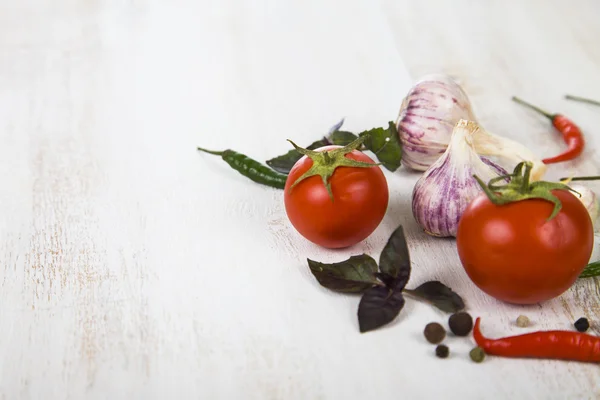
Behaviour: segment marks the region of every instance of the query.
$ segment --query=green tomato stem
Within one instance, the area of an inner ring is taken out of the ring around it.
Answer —
[[[490,201],[494,204],[499,206],[528,199],[542,199],[550,202],[554,204],[554,208],[547,221],[556,217],[562,208],[562,203],[556,196],[552,194],[552,190],[566,190],[574,192],[569,186],[561,183],[538,181],[531,183],[530,179],[533,163],[529,162],[520,162],[515,168],[512,174],[505,176],[497,177],[489,181],[487,184],[474,174],[474,178],[478,183]],[[495,183],[506,178],[510,179],[508,183],[504,185],[496,185]]]
[[[346,157],[347,154],[359,148],[367,137],[362,136],[345,146],[337,149],[318,152],[318,151],[304,149],[298,146],[293,141],[288,140],[298,152],[310,158],[314,162],[308,170],[292,183],[289,190],[293,190],[293,188],[306,179],[313,176],[320,176],[326,188],[330,198],[333,202],[333,195],[329,180],[338,167],[370,168],[381,164],[377,163],[371,163],[354,160]]]

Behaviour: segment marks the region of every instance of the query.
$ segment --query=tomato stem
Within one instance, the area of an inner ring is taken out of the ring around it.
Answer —
[[[552,182],[538,181],[531,183],[530,179],[533,163],[529,162],[520,162],[515,168],[512,174],[508,175],[510,179],[508,183],[504,185],[495,185],[496,182],[507,177],[505,176],[497,177],[490,180],[487,184],[481,180],[478,176],[474,175],[474,179],[478,182],[483,191],[491,202],[496,205],[503,205],[523,200],[536,198],[546,200],[554,204],[553,210],[547,221],[554,218],[561,210],[562,204],[558,198],[552,194],[552,190],[562,190],[575,191],[565,184]]]
[[[308,150],[300,147],[290,140],[288,140],[299,153],[305,155],[310,158],[313,162],[312,166],[291,185],[289,190],[291,190],[297,185],[307,178],[314,176],[320,176],[326,188],[330,198],[333,202],[333,195],[329,181],[330,178],[338,167],[345,167],[368,168],[380,165],[380,163],[371,163],[354,160],[346,157],[345,155],[359,148],[367,137],[361,136],[349,144],[343,147],[328,151],[320,151]]]

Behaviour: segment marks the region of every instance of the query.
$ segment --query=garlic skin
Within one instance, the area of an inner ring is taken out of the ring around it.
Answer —
[[[474,139],[478,134],[486,135],[474,121],[460,120],[455,126],[447,149],[427,170],[416,183],[412,195],[412,212],[417,223],[430,235],[440,237],[455,237],[459,220],[469,203],[483,191],[472,175],[476,175],[485,182],[500,175],[506,175],[507,171],[490,160],[482,159],[474,149]]]
[[[599,227],[598,223],[598,219],[600,208],[600,202],[597,196],[594,191],[587,187],[582,185],[576,184],[570,184],[569,186],[574,190],[580,194],[573,193],[585,206],[589,213],[594,227],[594,231],[597,231]]]
[[[402,144],[402,164],[414,170],[425,171],[443,154],[449,144],[453,129],[457,122],[461,119],[476,121],[469,98],[462,88],[449,76],[444,74],[431,74],[422,77],[411,89],[403,100],[396,123],[397,128]]]
[[[426,171],[445,151],[450,142],[454,127],[462,119],[478,123],[474,114],[471,103],[466,93],[459,84],[446,74],[431,74],[423,77],[413,86],[403,101],[397,118],[396,125],[402,146],[402,162],[404,166],[419,171]],[[480,156],[498,156],[501,166],[511,169],[521,161],[530,161],[534,164],[531,177],[532,181],[541,180],[548,167],[531,151],[521,144],[510,139],[485,132],[485,135],[475,135],[473,140],[475,149]]]
[[[521,144],[510,139],[493,134],[481,128],[477,131],[473,133],[472,139],[473,147],[480,156],[493,156],[498,157],[502,160],[501,165],[510,169],[514,168],[519,162],[529,161],[533,163],[530,179],[532,182],[541,180],[548,168],[546,164],[531,151]]]

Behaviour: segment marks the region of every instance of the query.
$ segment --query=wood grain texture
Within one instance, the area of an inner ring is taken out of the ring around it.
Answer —
[[[252,184],[215,157],[196,153],[196,145],[217,149],[233,148],[262,161],[289,150],[288,138],[308,144],[344,116],[346,129],[360,131],[394,120],[407,89],[422,73],[448,71],[466,87],[482,126],[494,132],[521,140],[544,155],[559,152],[562,142],[549,131],[547,122],[509,101],[514,94],[574,117],[591,142],[583,160],[567,165],[574,174],[597,174],[600,110],[562,100],[564,93],[600,98],[599,5],[593,1],[559,2],[387,1],[196,1],[186,0],[74,1],[0,0],[0,365],[0,399],[338,399],[393,398],[534,399],[597,398],[600,394],[600,373],[597,366],[548,361],[491,359],[477,366],[467,358],[472,342],[449,337],[452,356],[441,362],[420,336],[425,324],[448,316],[420,303],[408,301],[398,320],[385,329],[360,336],[356,319],[357,297],[337,295],[320,287],[309,272],[305,258],[334,262],[364,251],[376,257],[396,225],[404,224],[414,265],[410,286],[438,278],[463,294],[472,313],[483,316],[485,333],[494,336],[519,332],[513,322],[519,314],[527,314],[539,329],[567,327],[581,314],[600,322],[599,283],[595,278],[577,283],[567,294],[542,306],[522,307],[503,305],[478,291],[462,272],[453,241],[429,238],[415,225],[409,206],[412,187],[419,175],[405,170],[387,174],[392,199],[383,223],[365,242],[346,250],[324,251],[300,238],[287,221],[280,191]],[[548,173],[555,178],[566,173],[558,166]]]

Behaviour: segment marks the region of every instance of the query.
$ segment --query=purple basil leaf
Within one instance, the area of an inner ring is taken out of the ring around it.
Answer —
[[[365,291],[359,304],[358,311],[358,317],[360,332],[362,333],[374,330],[389,323],[395,319],[405,304],[405,300],[401,290],[391,290],[385,287],[375,286]]]
[[[377,265],[375,259],[365,254],[353,256],[346,260],[338,263],[327,264],[318,262],[308,259],[309,266],[312,273],[321,285],[331,290],[344,293],[361,293],[378,283],[375,274],[377,271]]]
[[[329,139],[332,143],[336,145],[345,146],[351,143],[359,137],[353,133],[345,131],[336,131],[329,135]]]
[[[381,281],[389,288],[391,288],[396,285],[395,284],[395,278],[387,273],[378,272],[374,275]]]
[[[336,145],[345,146],[358,138],[358,136],[351,132],[345,131],[341,131],[339,130],[343,124],[344,120],[343,119],[333,126],[328,133],[328,138],[332,144]]]
[[[327,135],[330,135],[339,130],[343,124],[345,120],[345,118],[342,118],[341,120],[331,127]]]
[[[392,233],[380,255],[379,266],[381,273],[393,277],[393,284],[384,281],[388,287],[403,289],[410,277],[411,267],[409,252],[402,225],[400,226]]]
[[[458,312],[466,307],[462,298],[450,288],[438,281],[430,281],[424,283],[412,290],[406,289],[404,291],[411,296],[419,298],[428,302],[439,309],[446,312],[453,313]]]

